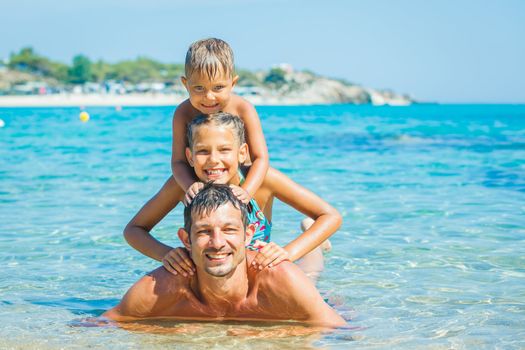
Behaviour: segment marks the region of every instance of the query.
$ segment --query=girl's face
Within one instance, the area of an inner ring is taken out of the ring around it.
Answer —
[[[191,148],[186,148],[186,155],[189,163],[193,168],[198,178],[205,183],[211,181],[221,184],[239,184],[240,179],[238,175],[239,164],[246,160],[248,151],[245,143],[240,145],[231,128],[212,125],[201,125],[195,129],[193,137],[193,144]]]

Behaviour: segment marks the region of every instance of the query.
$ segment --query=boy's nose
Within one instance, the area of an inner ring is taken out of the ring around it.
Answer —
[[[206,95],[206,98],[209,100],[215,100],[215,96],[213,92],[212,91],[208,91]]]

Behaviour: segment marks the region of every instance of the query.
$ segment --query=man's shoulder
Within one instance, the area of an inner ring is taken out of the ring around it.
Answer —
[[[295,264],[289,261],[284,261],[270,268],[266,268],[257,273],[257,280],[261,285],[277,292],[282,289],[297,288],[298,284],[297,283],[304,278],[309,279],[300,268]]]
[[[123,316],[142,317],[152,316],[156,314],[158,308],[165,304],[169,304],[179,297],[181,293],[187,290],[189,285],[188,279],[182,276],[176,276],[169,273],[164,267],[160,267],[145,275],[134,284],[128,291],[123,298],[120,304],[120,311]]]

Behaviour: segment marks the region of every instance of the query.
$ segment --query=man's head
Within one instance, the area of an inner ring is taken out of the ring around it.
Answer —
[[[225,276],[234,271],[238,265],[245,260],[245,247],[250,241],[253,234],[252,230],[247,228],[248,223],[246,206],[236,197],[227,185],[207,184],[193,199],[184,211],[185,228],[179,230],[179,237],[189,251],[192,259],[198,270],[202,270],[211,275],[217,277]]]
[[[210,38],[194,42],[187,51],[185,65],[185,76],[180,79],[190,95],[190,102],[196,109],[205,114],[214,113],[224,110],[230,99],[231,91],[238,79],[234,72],[234,60],[232,50],[228,44],[222,40],[214,38]]]

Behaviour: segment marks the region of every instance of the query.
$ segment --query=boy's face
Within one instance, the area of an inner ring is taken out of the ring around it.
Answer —
[[[183,77],[180,79],[185,86],[189,94],[190,103],[195,108],[204,114],[210,114],[219,112],[224,110],[230,100],[231,92],[238,79],[239,76],[231,77],[220,70],[216,76],[211,80],[206,74],[202,74],[198,72],[194,72],[189,78]]]

